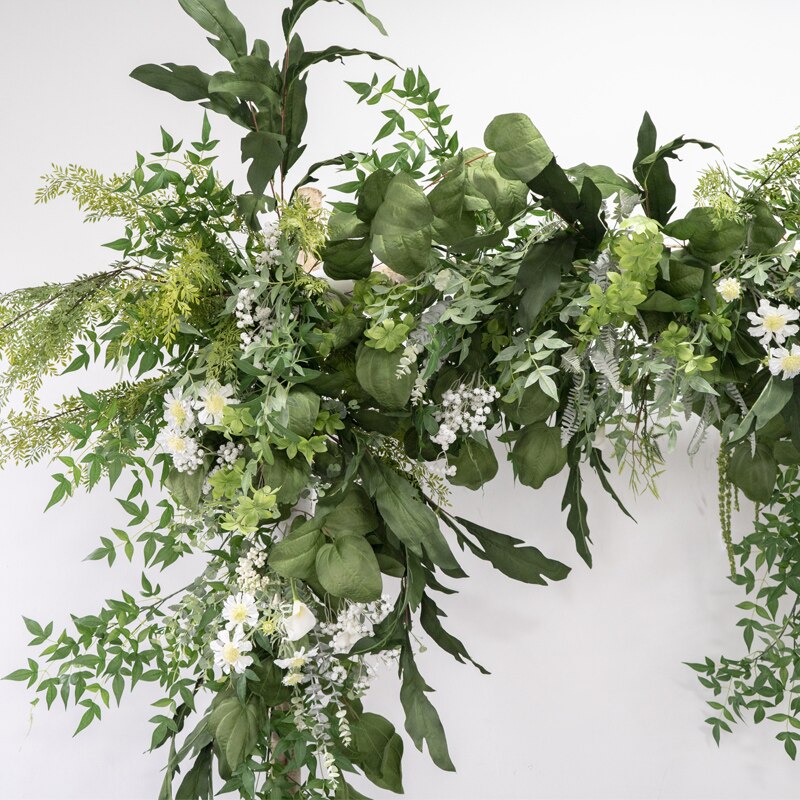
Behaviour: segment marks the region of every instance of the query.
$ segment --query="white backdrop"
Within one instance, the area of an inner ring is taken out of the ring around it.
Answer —
[[[690,463],[681,450],[671,458],[658,502],[648,496],[631,502],[639,527],[624,518],[590,478],[589,501],[596,567],[590,571],[576,558],[559,509],[563,475],[535,493],[513,485],[508,468],[483,493],[455,492],[456,509],[494,528],[525,538],[575,567],[570,579],[547,589],[515,584],[472,560],[460,595],[444,600],[451,629],[493,674],[487,678],[431,648],[419,661],[445,725],[457,774],[440,773],[407,742],[405,793],[413,800],[527,800],[531,798],[787,798],[796,796],[799,773],[765,727],[744,726],[717,750],[703,721],[705,695],[682,661],[740,651],[734,604],[742,598],[728,582],[717,522],[715,449],[711,445]],[[717,142],[734,163],[759,155],[800,121],[800,110],[787,80],[795,75],[800,6],[791,2],[608,2],[543,3],[502,0],[484,3],[448,0],[371,1],[393,36],[383,41],[358,14],[327,5],[308,14],[304,37],[308,48],[335,43],[383,50],[405,65],[421,64],[452,106],[465,145],[481,144],[483,128],[497,112],[526,111],[565,165],[585,160],[628,171],[641,112],[650,110],[663,141],[682,133]],[[158,125],[187,138],[199,130],[200,112],[125,77],[139,63],[168,60],[219,69],[217,56],[173,0],[75,0],[71,3],[41,0],[4,8],[4,45],[0,53],[2,192],[0,196],[1,290],[101,268],[109,257],[98,245],[119,235],[113,226],[80,227],[78,214],[66,201],[34,208],[33,193],[49,163],[78,162],[108,172],[126,167],[136,149],[158,149]],[[69,612],[89,614],[124,581],[135,588],[137,571],[80,561],[121,514],[101,491],[41,515],[51,488],[47,464],[0,473],[3,538],[0,559],[0,674],[23,665],[27,636],[19,614],[63,624]],[[73,740],[77,712],[30,710],[21,684],[0,683],[0,796],[6,800],[151,800],[157,794],[163,755],[142,755],[149,740],[148,689],[124,698],[123,706]],[[327,64],[313,81],[309,155],[313,161],[352,148],[366,149],[379,121],[367,107],[353,108],[344,79],[368,79],[374,63],[361,59],[344,66]],[[252,32],[274,41],[279,2],[232,1]],[[402,727],[395,678],[389,674],[374,688],[370,703]],[[690,151],[675,169],[682,203],[689,202],[694,173],[714,155]],[[236,149],[239,132],[214,119],[228,146],[221,161],[229,174],[241,175]],[[86,386],[99,378],[80,376]]]

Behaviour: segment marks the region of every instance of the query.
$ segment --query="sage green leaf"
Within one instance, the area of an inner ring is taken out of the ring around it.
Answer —
[[[235,695],[218,695],[212,705],[208,723],[208,728],[214,740],[214,744],[219,757],[223,759],[230,770],[235,771],[253,751],[257,743],[262,716],[258,701],[251,699],[244,703]]]
[[[729,480],[745,494],[751,501],[763,504],[769,503],[777,480],[778,470],[776,461],[769,447],[761,442],[757,444],[754,453],[748,440],[737,445],[730,459],[727,472]]]
[[[310,467],[305,459],[301,458],[289,459],[283,452],[275,452],[273,456],[273,464],[265,464],[261,466],[264,483],[274,490],[276,490],[278,503],[284,505],[293,505],[298,499],[300,494],[307,486],[310,474]]]
[[[213,75],[209,82],[209,92],[225,93],[259,104],[267,102],[280,108],[280,96],[266,83],[253,77],[244,77],[234,72],[220,72]]]
[[[563,273],[571,266],[575,251],[576,241],[572,236],[558,237],[533,245],[519,263],[516,284],[517,288],[523,292],[517,314],[518,322],[525,328],[530,328],[547,302],[555,295],[560,285]]]
[[[581,183],[580,191],[553,157],[539,175],[527,183],[531,191],[541,197],[541,206],[556,213],[569,224],[575,228],[584,244],[588,246],[588,252],[593,253],[605,235],[606,228],[600,217],[602,202],[601,192],[587,175]]]
[[[659,281],[659,286],[667,292],[677,298],[686,298],[698,296],[702,288],[705,277],[705,270],[699,267],[693,266],[672,258],[669,263],[669,281]]]
[[[717,264],[739,249],[744,243],[746,231],[744,225],[735,220],[719,217],[713,209],[705,207],[697,207],[690,210],[684,218],[671,223],[664,228],[664,233],[675,238],[687,240],[689,253],[711,264]]]
[[[487,528],[464,518],[456,517],[456,521],[477,540],[477,545],[465,537],[464,541],[474,555],[488,562],[496,569],[511,579],[530,584],[547,585],[547,579],[553,581],[563,580],[571,572],[570,568],[562,563],[547,557],[537,548],[527,545],[521,540]]]
[[[248,682],[248,689],[258,695],[268,707],[274,707],[288,701],[292,693],[291,688],[286,686],[282,682],[285,672],[276,666],[270,658],[262,658],[260,664],[254,665],[250,668],[257,677],[257,681]]]
[[[431,251],[433,213],[429,202],[422,190],[407,173],[398,173],[387,186],[385,196],[372,221],[371,230],[371,247],[376,256],[390,268],[406,277],[414,277],[431,264]]]
[[[321,399],[319,395],[311,389],[303,385],[294,386],[288,393],[287,402],[285,409],[284,423],[287,428],[294,433],[308,439],[313,433],[316,420],[319,413]]]
[[[209,98],[209,86],[210,76],[194,66],[184,66],[171,63],[167,63],[163,65],[146,64],[136,68],[130,73],[131,77],[151,87],[171,94],[181,100],[189,102],[203,100]]]
[[[746,249],[748,255],[755,255],[766,252],[774,248],[781,240],[785,233],[784,227],[773,215],[769,207],[762,201],[757,201],[754,206],[747,226]]]
[[[172,468],[167,477],[165,484],[172,497],[179,505],[191,510],[197,510],[199,505],[206,474],[204,470],[198,469],[191,473],[185,472]]]
[[[494,165],[501,176],[509,180],[514,179],[526,183],[538,176],[552,159],[553,154],[538,130],[527,115],[519,113],[510,113],[496,116],[485,130],[484,141],[487,148],[495,152]]]
[[[442,770],[456,771],[450,758],[444,730],[438,714],[425,694],[433,691],[426,683],[419,672],[414,661],[410,645],[407,640],[401,650],[400,663],[402,678],[400,697],[406,716],[405,728],[418,750],[422,751],[423,742],[427,744],[429,754],[434,763]]]
[[[448,163],[444,176],[430,193],[428,199],[435,218],[433,224],[435,239],[444,244],[453,244],[474,235],[477,225],[475,215],[466,208],[467,194],[469,187],[465,165],[464,153],[462,152]]]
[[[470,656],[462,642],[444,629],[439,618],[447,616],[428,595],[424,593],[421,604],[420,622],[424,630],[443,650],[451,655],[460,663],[470,662],[483,674],[491,674]]]
[[[305,71],[315,64],[325,62],[342,61],[348,57],[363,55],[367,56],[374,60],[386,61],[398,66],[393,59],[375,52],[332,45],[320,51],[312,51],[304,52],[297,62],[290,65],[291,75],[298,75]]]
[[[408,403],[417,373],[415,365],[408,374],[396,374],[404,352],[400,349],[390,352],[367,347],[361,347],[356,357],[356,375],[361,386],[383,407],[390,410],[404,409]]]
[[[241,140],[242,163],[252,160],[247,173],[248,183],[254,195],[262,195],[267,185],[274,175],[283,157],[284,138],[268,131],[252,131]]]
[[[546,421],[559,407],[559,402],[545,393],[537,383],[525,388],[517,401],[512,402],[502,401],[501,408],[505,416],[510,420],[518,424],[525,425]]]
[[[326,592],[334,596],[361,603],[371,602],[380,598],[382,587],[382,580],[379,566],[371,546],[366,539],[358,535],[340,535],[331,543],[323,544],[318,550],[316,556],[316,574],[319,582]]]
[[[514,442],[511,459],[517,476],[521,483],[536,489],[540,488],[547,479],[559,473],[566,464],[567,456],[566,448],[561,445],[561,429],[549,426],[541,422],[525,428],[522,435]]]
[[[375,486],[375,500],[381,516],[391,531],[413,552],[421,557],[423,548],[434,563],[446,570],[460,572],[459,567],[439,527],[438,519],[432,510],[421,500],[417,491],[408,481],[381,462],[375,460],[370,476]]]
[[[731,441],[735,442],[744,438],[751,429],[754,422],[757,430],[763,429],[770,421],[774,419],[793,398],[794,386],[792,381],[784,380],[777,376],[772,376],[767,383],[749,411],[733,433]]]
[[[675,297],[660,290],[656,290],[650,294],[647,298],[638,305],[638,310],[643,311],[679,313],[687,313],[696,308],[697,304],[696,300],[689,298],[680,300]]]
[[[358,194],[358,199],[355,217],[365,223],[371,223],[384,200],[388,188],[394,177],[393,173],[387,169],[378,169],[367,176]]]
[[[329,241],[322,250],[323,268],[326,274],[334,280],[356,280],[368,277],[372,270],[373,260],[373,254],[367,237],[356,238],[337,241]]]
[[[365,712],[350,724],[353,739],[352,748],[355,754],[352,760],[363,770],[366,777],[373,783],[380,788],[399,793],[403,793],[402,780],[402,766],[403,742],[391,722],[377,714]]]
[[[495,477],[498,470],[498,463],[491,446],[488,441],[479,442],[471,437],[463,441],[455,453],[448,451],[447,460],[449,465],[455,468],[455,474],[447,478],[452,484],[476,490]]]
[[[589,178],[599,190],[603,198],[607,198],[615,194],[626,195],[635,195],[639,193],[639,189],[631,180],[620,175],[610,168],[604,165],[589,165],[584,162],[572,168],[565,170],[568,175],[577,178],[577,185],[579,189],[584,178]]]
[[[293,0],[292,5],[284,10],[282,18],[282,24],[284,36],[288,39],[292,31],[303,14],[321,0]],[[387,35],[386,30],[379,19],[367,11],[363,0],[327,0],[330,2],[346,2],[367,18],[383,35]]]
[[[179,0],[181,7],[203,28],[213,35],[208,40],[223,56],[230,61],[247,54],[247,46],[245,29],[239,20],[230,10],[224,0]]]
[[[358,484],[352,484],[346,492],[342,500],[326,517],[323,525],[325,532],[332,536],[347,535],[363,535],[374,530],[378,524],[378,519],[370,499],[363,487]]]
[[[269,557],[270,566],[279,574],[287,578],[306,579],[314,574],[314,570],[317,554],[325,539],[319,529],[319,523],[312,519],[293,528],[285,538],[272,546]]]
[[[209,745],[201,749],[193,765],[186,773],[175,795],[175,800],[210,800],[213,796],[212,762],[213,758],[212,747]]]
[[[572,445],[568,452],[569,469],[567,482],[562,502],[562,511],[569,507],[567,519],[567,526],[573,536],[578,553],[590,568],[592,565],[592,556],[588,546],[591,541],[587,517],[588,507],[582,492],[582,478],[580,470],[580,451]]]
[[[528,204],[529,191],[526,184],[517,180],[509,180],[500,175],[494,163],[494,156],[486,155],[467,165],[467,178],[474,188],[486,201],[500,223],[506,225],[524,211]],[[465,205],[469,208],[471,195],[468,195]]]

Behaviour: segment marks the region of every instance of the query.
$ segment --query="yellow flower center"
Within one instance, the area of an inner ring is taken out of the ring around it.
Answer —
[[[182,437],[175,435],[169,437],[168,442],[169,449],[175,453],[180,453],[184,452],[186,448],[186,442]]]
[[[225,406],[225,398],[218,394],[209,396],[206,401],[206,407],[209,413],[215,416],[221,414]]]
[[[170,414],[178,425],[182,425],[186,420],[186,411],[182,402],[175,400],[170,404],[169,409]]]
[[[261,625],[261,629],[262,633],[266,636],[272,635],[276,630],[276,626],[273,620],[264,620]]]
[[[239,659],[240,653],[239,649],[234,644],[229,642],[222,648],[222,656],[225,661],[230,664],[235,663]]]
[[[298,669],[302,667],[306,662],[306,656],[293,656],[290,661],[290,668],[294,669]]]
[[[786,324],[786,320],[783,315],[775,313],[771,313],[764,316],[763,321],[763,325],[765,329],[771,332],[776,332],[781,330]]]
[[[248,611],[246,606],[242,604],[238,604],[231,609],[230,618],[232,622],[239,624],[243,623],[247,619]]]
[[[284,679],[284,684],[290,686],[296,685],[301,682],[302,677],[300,673],[289,673]]]
[[[786,372],[800,371],[800,354],[792,354],[784,357],[781,362],[782,369]]]

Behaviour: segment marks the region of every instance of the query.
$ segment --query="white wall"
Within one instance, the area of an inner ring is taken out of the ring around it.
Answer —
[[[662,499],[642,498],[633,504],[639,527],[624,518],[590,479],[589,501],[596,567],[588,571],[575,556],[560,512],[561,476],[536,493],[514,486],[506,468],[483,494],[455,493],[456,509],[494,528],[523,537],[576,568],[568,580],[549,589],[514,584],[472,560],[460,595],[443,600],[452,630],[493,674],[486,678],[433,649],[419,660],[448,732],[457,775],[440,773],[409,744],[405,766],[407,796],[415,800],[483,800],[494,798],[786,798],[796,795],[797,770],[765,727],[743,727],[717,750],[703,721],[705,696],[682,661],[740,651],[734,604],[742,598],[728,582],[716,517],[714,447],[707,448],[693,464],[679,451],[661,483]],[[791,131],[800,118],[793,90],[800,5],[788,2],[554,3],[495,0],[490,3],[372,0],[371,9],[383,18],[393,37],[382,41],[359,15],[326,5],[308,16],[307,46],[337,43],[385,50],[403,64],[421,64],[452,104],[465,144],[480,144],[484,126],[497,112],[529,112],[565,165],[582,160],[628,170],[642,111],[649,108],[664,140],[683,133],[717,142],[732,161],[746,161]],[[33,190],[50,162],[77,162],[108,171],[125,167],[135,149],[157,149],[159,123],[178,136],[194,136],[201,120],[196,110],[126,79],[129,69],[149,60],[215,65],[217,56],[173,0],[40,2],[5,7],[1,54],[3,190],[0,200],[2,290],[101,268],[109,257],[98,245],[118,235],[113,226],[81,227],[78,214],[66,201],[43,208],[32,206]],[[123,584],[136,586],[136,571],[80,561],[120,516],[113,500],[99,493],[41,515],[50,490],[47,464],[26,470],[9,468],[0,477],[3,536],[0,560],[0,674],[22,665],[27,637],[19,614],[64,623],[68,612],[89,613]],[[148,800],[156,796],[163,754],[142,755],[149,739],[147,690],[128,698],[100,724],[71,740],[78,713],[37,709],[29,722],[28,696],[19,684],[0,684],[0,797],[10,800]],[[342,78],[363,79],[374,67],[365,60],[325,67],[313,85],[310,157],[315,160],[352,147],[366,148],[378,122],[364,106],[354,110]],[[232,3],[255,31],[274,40],[275,3],[240,0]],[[402,725],[395,680],[389,676],[372,692],[371,705]],[[713,155],[689,150],[676,170],[683,202],[689,200],[695,171]],[[231,136],[223,161],[231,175],[237,168],[237,132],[215,119],[218,133]]]

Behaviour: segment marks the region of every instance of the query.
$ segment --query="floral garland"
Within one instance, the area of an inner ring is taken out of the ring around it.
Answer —
[[[744,715],[778,724],[777,737],[793,759],[799,737],[800,548],[797,533],[800,450],[800,312],[796,306],[800,215],[800,136],[790,137],[750,169],[709,168],[700,178],[694,208],[677,220],[668,163],[684,145],[712,146],[681,137],[660,146],[648,114],[640,127],[632,179],[603,166],[561,167],[534,124],[523,114],[504,114],[490,122],[483,147],[462,149],[446,108],[420,69],[351,85],[360,100],[380,109],[385,120],[369,153],[348,153],[319,162],[285,191],[304,148],[307,72],[317,63],[372,53],[337,46],[306,52],[295,28],[316,0],[294,0],[281,16],[286,52],[274,62],[263,39],[248,47],[245,29],[222,0],[178,0],[230,66],[214,74],[171,63],[138,67],[133,77],[243,126],[242,150],[250,191],[240,195],[216,173],[208,115],[198,140],[185,146],[163,130],[160,149],[110,179],[80,167],[54,168],[37,199],[71,195],[89,220],[120,219],[124,233],[107,246],[119,255],[109,269],[74,281],[6,292],[0,304],[0,403],[23,397],[0,431],[1,460],[28,463],[53,454],[62,466],[48,507],[106,480],[129,519],[88,556],[94,560],[142,559],[141,585],[66,628],[24,620],[42,654],[6,677],[29,683],[50,707],[59,697],[84,709],[79,731],[141,681],[161,686],[151,745],[169,753],[161,798],[211,798],[218,787],[246,798],[357,798],[345,775],[358,770],[380,788],[401,792],[403,739],[389,720],[364,709],[363,698],[379,669],[399,669],[406,733],[441,769],[454,770],[440,719],[416,662],[418,629],[460,662],[473,661],[463,643],[445,629],[435,593],[453,593],[446,581],[466,578],[452,543],[515,580],[541,585],[565,578],[571,570],[530,545],[462,518],[449,511],[447,484],[479,489],[496,475],[496,444],[505,449],[520,483],[535,488],[566,471],[563,509],[580,558],[592,565],[582,469],[592,469],[623,510],[609,479],[611,459],[637,490],[652,489],[683,419],[696,427],[689,450],[696,453],[712,428],[720,431],[720,516],[733,579],[749,596],[741,623],[747,654],[690,664],[714,696],[708,721],[716,740]],[[95,361],[123,370],[127,378],[106,389],[67,397],[53,409],[42,409],[37,395],[45,376],[82,370]],[[165,591],[154,575],[193,552],[206,560],[202,573],[188,585]],[[753,532],[734,543],[729,521],[741,493],[757,504]],[[319,170],[336,167],[348,177],[327,209],[311,184]],[[360,0],[345,1],[384,31]]]

